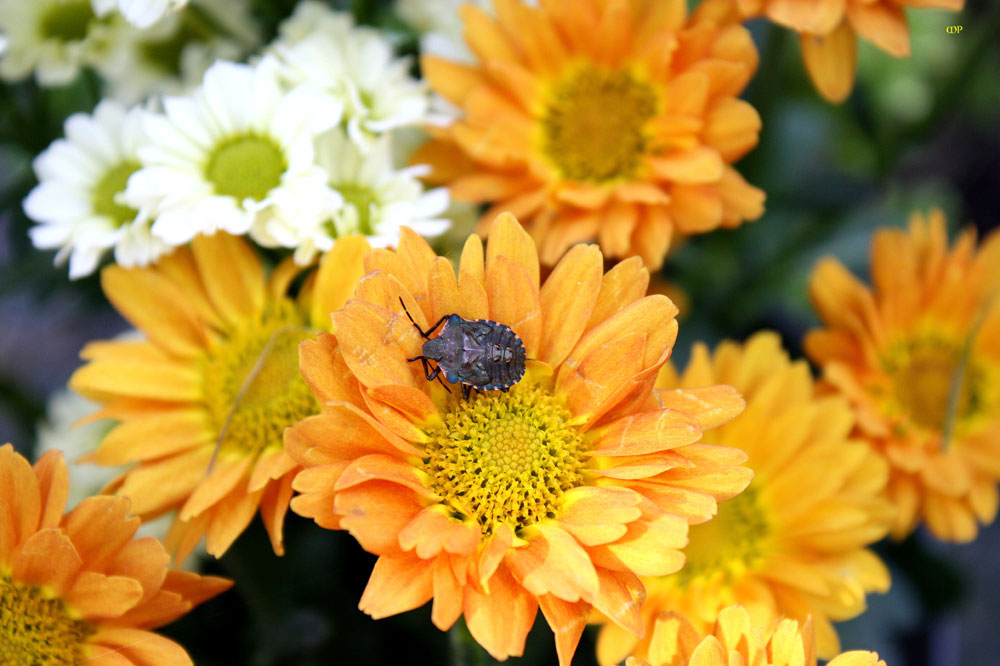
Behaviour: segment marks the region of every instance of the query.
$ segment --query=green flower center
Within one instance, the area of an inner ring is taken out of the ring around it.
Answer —
[[[87,36],[90,23],[96,18],[91,6],[90,0],[73,0],[69,2],[53,3],[42,13],[39,27],[42,38],[57,40],[63,42],[81,41]]]
[[[184,23],[174,34],[163,39],[142,42],[139,46],[140,55],[146,62],[163,72],[175,76],[181,76],[181,57],[185,47],[193,42],[199,41],[199,35]]]
[[[97,184],[94,190],[92,199],[94,212],[100,215],[108,217],[115,223],[116,227],[120,227],[132,221],[138,213],[135,209],[116,203],[114,199],[115,195],[125,190],[128,179],[140,166],[136,161],[127,161],[119,164],[108,171]]]
[[[587,66],[575,71],[552,88],[547,108],[542,117],[542,150],[566,179],[598,183],[634,177],[647,148],[645,125],[656,114],[658,98],[654,89],[627,70],[607,71]]]
[[[204,369],[204,393],[218,432],[224,433],[219,453],[243,456],[251,455],[271,446],[282,446],[284,429],[306,417],[318,413],[319,407],[311,391],[298,371],[298,343],[315,334],[304,326],[302,316],[291,302],[285,301],[265,313],[258,322],[247,322],[232,331],[230,336],[212,351]]]
[[[475,519],[485,533],[491,533],[495,525],[504,524],[519,529],[556,516],[557,501],[562,494],[582,482],[583,449],[580,431],[568,424],[572,414],[542,387],[519,385],[507,393],[479,394],[469,400],[453,400],[451,408],[444,416],[442,424],[428,431],[430,440],[425,446],[423,470],[432,479],[431,487],[458,515]]]
[[[359,233],[365,235],[373,235],[375,231],[372,216],[372,207],[377,201],[376,195],[370,187],[359,185],[348,184],[344,185],[334,185],[335,189],[344,197],[347,211],[354,210],[354,214],[349,214],[351,219],[343,220],[339,231],[340,235]]]
[[[755,490],[752,485],[737,496],[719,504],[718,514],[708,522],[691,526],[689,532],[689,544],[685,549],[686,563],[680,571],[673,575],[678,583],[684,585],[699,577],[708,577],[721,575],[730,580],[736,579],[759,564],[765,553],[766,540],[770,532],[770,527]]]
[[[929,430],[940,431],[945,428],[950,409],[954,409],[955,424],[961,426],[974,419],[982,410],[985,395],[986,371],[975,357],[963,358],[963,346],[941,337],[927,336],[904,341],[894,346],[883,361],[884,367],[892,379],[893,403],[914,423]],[[961,381],[954,406],[952,393],[956,381]]]
[[[57,598],[48,598],[41,587],[20,584],[0,573],[0,664],[9,665],[30,664],[34,666],[68,666],[84,662],[83,642],[96,631],[89,622],[72,619],[67,612],[64,602]]]
[[[212,183],[217,194],[232,196],[239,201],[249,198],[258,201],[263,200],[269,192],[280,184],[282,175],[288,166],[283,151],[271,138],[252,134],[247,134],[234,137],[216,146],[207,163],[206,170],[206,178]]]

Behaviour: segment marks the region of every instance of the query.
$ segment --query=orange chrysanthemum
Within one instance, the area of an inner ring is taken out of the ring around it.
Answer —
[[[957,11],[963,10],[965,0],[708,0],[698,13],[737,21],[761,15],[800,34],[804,63],[817,90],[829,101],[837,103],[847,98],[853,88],[856,65],[857,36],[861,36],[895,57],[907,57],[910,53],[910,39],[904,9],[934,7]]]
[[[118,310],[145,335],[146,341],[107,341],[88,344],[81,356],[90,362],[75,372],[69,385],[81,394],[105,405],[94,417],[121,421],[86,460],[113,466],[135,463],[109,489],[132,500],[132,511],[146,520],[176,509],[178,513],[167,540],[181,561],[205,535],[207,552],[221,557],[259,509],[276,553],[282,554],[282,527],[297,466],[283,450],[282,432],[296,421],[320,410],[297,369],[297,343],[329,327],[329,312],[343,305],[361,274],[361,258],[368,247],[363,238],[341,238],[294,300],[285,295],[299,270],[289,259],[267,277],[251,247],[241,239],[221,233],[196,238],[190,248],[179,249],[154,267],[129,269],[111,265],[101,273],[105,293]]]
[[[664,612],[657,617],[648,655],[644,659],[629,657],[625,666],[816,666],[817,662],[814,647],[811,622],[807,620],[802,626],[796,620],[784,619],[762,626],[752,622],[750,612],[738,605],[721,610],[714,624],[714,632],[707,633],[699,630],[681,614],[674,612]],[[853,651],[836,656],[827,666],[887,666],[874,652]]]
[[[873,240],[871,266],[874,290],[857,280],[837,261],[829,258],[818,265],[811,280],[812,299],[826,328],[808,334],[805,349],[822,369],[827,380],[851,400],[856,410],[859,430],[892,467],[887,494],[899,511],[891,533],[899,539],[911,533],[920,517],[939,539],[968,542],[977,536],[977,522],[990,523],[997,515],[1000,466],[1000,233],[993,233],[977,251],[974,231],[964,232],[949,252],[944,215],[935,209],[926,220],[917,213],[910,220],[909,234],[901,230],[880,230]]]
[[[486,251],[475,235],[465,243],[458,272],[416,235],[405,229],[397,251],[375,249],[364,259],[368,273],[347,305],[333,314],[334,332],[301,344],[301,370],[324,410],[285,432],[286,450],[304,468],[294,482],[293,510],[327,528],[349,530],[365,549],[379,556],[360,606],[376,619],[415,608],[433,599],[432,622],[446,630],[463,614],[472,636],[498,659],[520,654],[539,607],[555,633],[560,663],[568,666],[592,607],[633,632],[642,633],[640,576],[679,570],[689,522],[705,521],[716,510],[716,500],[734,496],[750,481],[740,450],[698,443],[703,431],[730,419],[742,409],[743,401],[731,387],[719,386],[655,392],[654,377],[669,355],[677,332],[674,306],[664,295],[644,296],[649,275],[636,257],[603,274],[603,258],[596,246],[573,247],[542,285],[535,243],[509,213],[492,224]],[[529,358],[526,375],[507,392],[487,391],[462,400],[458,391],[427,380],[420,363],[408,361],[422,353],[422,339],[400,302],[424,329],[449,314],[507,324],[521,337]]]
[[[68,494],[68,471],[60,453],[51,451],[43,456],[33,467],[8,444],[0,447],[0,665],[88,664],[94,666],[181,666],[193,664],[184,649],[174,642],[149,630],[171,623],[197,605],[231,587],[229,581],[166,568],[170,557],[155,538],[133,539],[140,520],[128,517],[128,499],[104,496],[87,498],[69,513],[63,514]]]
[[[496,0],[496,19],[472,4],[461,7],[466,37],[480,64],[469,66],[426,55],[421,63],[432,88],[462,109],[463,117],[419,152],[415,160],[433,165],[432,181],[448,184],[455,199],[496,204],[482,219],[486,225],[502,210],[522,218],[538,244],[542,264],[553,265],[572,243],[598,238],[603,254],[617,258],[637,254],[652,268],[660,267],[674,231],[689,234],[736,226],[763,214],[764,192],[748,184],[731,165],[756,145],[761,124],[755,108],[737,98],[755,70],[759,57],[749,34],[741,25],[687,24],[685,0],[553,0],[533,9],[516,0]]]
[[[865,547],[886,535],[893,509],[880,495],[888,479],[887,465],[864,442],[848,439],[854,422],[849,403],[839,396],[818,397],[806,361],[791,362],[774,333],[757,333],[744,345],[722,342],[711,357],[704,345],[695,345],[689,367],[679,379],[670,364],[663,367],[657,386],[686,387],[715,383],[731,384],[746,397],[747,408],[739,418],[705,435],[708,442],[742,448],[748,455],[755,478],[744,492],[720,505],[718,515],[704,524],[692,526],[683,570],[670,576],[644,580],[648,598],[642,612],[650,628],[659,612],[675,610],[687,616],[702,631],[710,630],[720,609],[736,603],[746,606],[758,626],[785,616],[804,622],[811,615],[815,624],[820,655],[827,659],[839,651],[839,641],[831,622],[853,618],[865,610],[865,593],[889,589],[889,574],[880,560]],[[641,643],[612,624],[601,629],[597,652],[601,664],[619,663],[627,654],[644,655],[648,640]]]

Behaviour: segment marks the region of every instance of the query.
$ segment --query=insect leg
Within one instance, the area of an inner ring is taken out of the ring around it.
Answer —
[[[450,315],[446,315],[442,317],[432,326],[426,332],[419,327],[408,311],[401,297],[399,299],[405,314],[424,339],[429,339],[429,336],[443,323],[447,320]]]
[[[425,375],[425,379],[429,381],[437,380],[449,393],[451,393],[450,389],[440,377],[441,368],[440,366],[430,371],[428,360],[425,356],[420,356],[407,359],[408,362],[419,360],[421,361]]]
[[[471,394],[472,386],[468,384],[462,383],[462,396],[463,400],[468,400]]]

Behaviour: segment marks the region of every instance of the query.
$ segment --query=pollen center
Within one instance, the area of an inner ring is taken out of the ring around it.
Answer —
[[[43,38],[66,42],[81,41],[87,36],[90,23],[96,18],[89,0],[74,0],[70,2],[55,3],[45,10],[41,17],[39,28]]]
[[[370,187],[359,185],[342,184],[334,186],[344,198],[346,204],[338,226],[339,235],[345,235],[353,233],[358,233],[366,235],[375,235],[374,221],[372,217],[373,206],[377,201],[376,195]]]
[[[93,206],[95,213],[106,216],[112,220],[116,227],[120,227],[135,219],[137,214],[136,210],[118,203],[114,200],[115,195],[124,191],[129,177],[140,168],[139,163],[132,161],[125,161],[110,169],[96,185],[93,195]]]
[[[91,624],[85,621],[72,619],[67,613],[65,605],[61,599],[47,598],[41,587],[19,584],[0,574],[0,664],[31,664],[37,666],[67,666],[84,662],[82,643],[95,631]]]
[[[282,175],[287,167],[285,156],[281,148],[269,137],[250,134],[232,138],[216,146],[206,166],[206,177],[212,183],[217,194],[232,196],[239,201],[249,198],[258,201],[263,200],[271,190],[280,184]]]
[[[588,66],[575,71],[552,88],[550,100],[542,118],[543,151],[566,179],[600,183],[634,176],[647,149],[646,123],[656,114],[657,95],[654,89],[627,70],[606,71]]]
[[[720,503],[717,515],[710,521],[689,527],[689,545],[684,550],[687,559],[684,567],[676,574],[678,582],[685,584],[698,577],[722,576],[727,579],[732,579],[755,567],[763,557],[767,538],[770,532],[770,527],[755,491],[752,485],[730,500]]]
[[[892,379],[894,402],[916,424],[932,430],[940,430],[945,427],[952,404],[952,392],[956,382],[961,381],[954,407],[956,424],[962,424],[974,417],[981,407],[984,369],[971,357],[964,359],[962,346],[940,337],[925,337],[911,340],[896,346],[884,361],[886,369]]]
[[[286,301],[265,312],[258,322],[244,324],[232,332],[230,337],[214,349],[204,369],[204,393],[218,433],[224,432],[219,454],[251,455],[273,445],[282,446],[284,428],[319,411],[318,404],[308,386],[301,377],[298,367],[298,342],[313,336],[315,332],[305,328],[300,314],[290,302]]]
[[[458,513],[476,519],[484,533],[490,533],[496,525],[503,524],[519,529],[556,515],[556,502],[563,493],[581,483],[582,437],[578,430],[568,424],[571,414],[547,391],[539,386],[519,386],[507,393],[481,394],[469,400],[457,402],[444,416],[442,425],[428,432],[430,440],[425,446],[424,470],[432,479],[431,489]]]

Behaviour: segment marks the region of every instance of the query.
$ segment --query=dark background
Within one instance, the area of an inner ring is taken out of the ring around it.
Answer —
[[[765,217],[742,228],[690,239],[675,251],[661,277],[683,289],[687,300],[674,359],[683,364],[692,341],[744,337],[761,328],[778,330],[792,355],[800,355],[802,334],[817,323],[806,296],[809,271],[819,257],[833,254],[866,278],[870,236],[878,226],[903,226],[910,211],[942,206],[954,230],[973,223],[985,234],[1000,221],[1000,4],[980,0],[959,14],[930,10],[909,12],[914,56],[898,61],[862,42],[856,90],[844,104],[832,107],[814,93],[804,72],[795,35],[757,19],[749,24],[761,52],[761,66],[746,95],[764,118],[759,147],[738,165],[747,180],[768,192]],[[375,623],[356,609],[373,561],[348,534],[328,532],[290,513],[284,558],[273,557],[262,528],[256,522],[221,561],[204,561],[203,570],[236,578],[238,586],[163,631],[185,645],[198,665],[358,664],[419,663],[488,664],[494,662],[457,632],[442,633],[431,626],[429,607]],[[31,454],[47,396],[65,385],[85,341],[121,333],[127,326],[102,297],[96,276],[70,283],[64,267],[51,267],[52,254],[33,250],[19,203],[35,183],[29,161],[62,133],[62,122],[72,111],[90,111],[99,99],[100,81],[89,72],[67,87],[41,90],[32,83],[0,84],[0,442],[13,441],[22,453]],[[902,544],[882,543],[877,548],[893,569],[893,587],[888,596],[872,596],[868,613],[840,627],[845,649],[875,649],[892,666],[1000,664],[1000,570],[1000,526],[993,524],[969,545],[941,544],[922,530]],[[395,30],[411,53],[416,43],[383,2],[357,0],[331,4],[354,11],[360,20]],[[556,664],[549,629],[537,626],[530,636],[525,658],[511,664]],[[255,0],[259,17],[271,32],[295,2]],[[574,664],[593,664],[593,633],[586,633]],[[961,34],[947,34],[946,25],[962,24]]]

